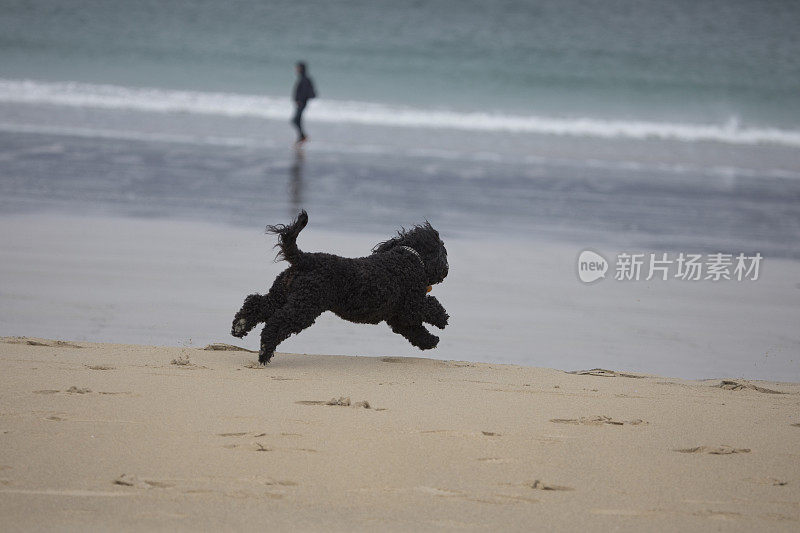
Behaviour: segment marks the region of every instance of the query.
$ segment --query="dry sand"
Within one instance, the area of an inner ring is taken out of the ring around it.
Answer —
[[[597,370],[578,375],[550,369],[391,357],[378,358],[278,354],[267,368],[253,364],[254,354],[242,351],[60,342],[27,338],[1,338],[0,347],[0,522],[2,530],[308,530],[312,531],[489,529],[496,530],[799,530],[800,521],[800,384],[733,381],[690,381]]]

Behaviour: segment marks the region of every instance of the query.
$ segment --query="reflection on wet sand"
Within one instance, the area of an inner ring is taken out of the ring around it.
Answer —
[[[289,195],[290,215],[293,216],[302,209],[303,182],[304,160],[304,151],[300,148],[296,148],[293,162],[289,170]]]

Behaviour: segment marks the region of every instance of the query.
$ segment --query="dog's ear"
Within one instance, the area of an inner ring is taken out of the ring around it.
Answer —
[[[382,242],[376,245],[372,250],[373,253],[382,253],[387,251],[401,244],[402,240],[406,237],[406,232],[405,228],[401,228],[397,233],[397,236]]]
[[[400,238],[396,237],[385,241],[384,241],[376,245],[372,250],[373,254],[376,253],[382,253],[387,251],[398,245]]]

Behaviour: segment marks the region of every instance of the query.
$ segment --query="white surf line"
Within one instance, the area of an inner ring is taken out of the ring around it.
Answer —
[[[740,127],[735,117],[722,124],[701,124],[583,118],[566,118],[481,112],[460,112],[445,110],[430,110],[365,102],[322,100],[312,103],[314,121],[434,129],[453,129],[469,131],[500,131],[549,135],[643,140],[656,139],[689,142],[703,141],[745,145],[770,144],[800,147],[800,131],[768,127]],[[70,82],[43,82],[28,80],[0,80],[0,102],[55,105],[76,107],[143,111],[165,113],[179,112],[236,117],[245,116],[286,121],[291,111],[290,99],[256,95],[140,88]]]

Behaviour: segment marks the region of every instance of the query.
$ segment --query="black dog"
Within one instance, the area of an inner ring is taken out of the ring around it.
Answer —
[[[435,297],[425,295],[433,285],[442,282],[448,273],[447,251],[436,230],[428,223],[398,232],[398,236],[377,245],[369,257],[347,258],[325,253],[306,253],[298,249],[295,239],[308,222],[308,214],[304,210],[291,225],[268,226],[267,231],[280,237],[278,258],[286,259],[291,265],[278,276],[267,295],[248,295],[233,320],[232,336],[243,337],[259,323],[265,323],[261,336],[259,363],[268,363],[278,345],[290,336],[310,327],[321,313],[330,310],[343,319],[358,323],[377,324],[385,320],[394,332],[403,336],[413,345],[423,350],[436,347],[440,339],[423,327],[423,321],[442,329],[447,325],[449,316]]]

